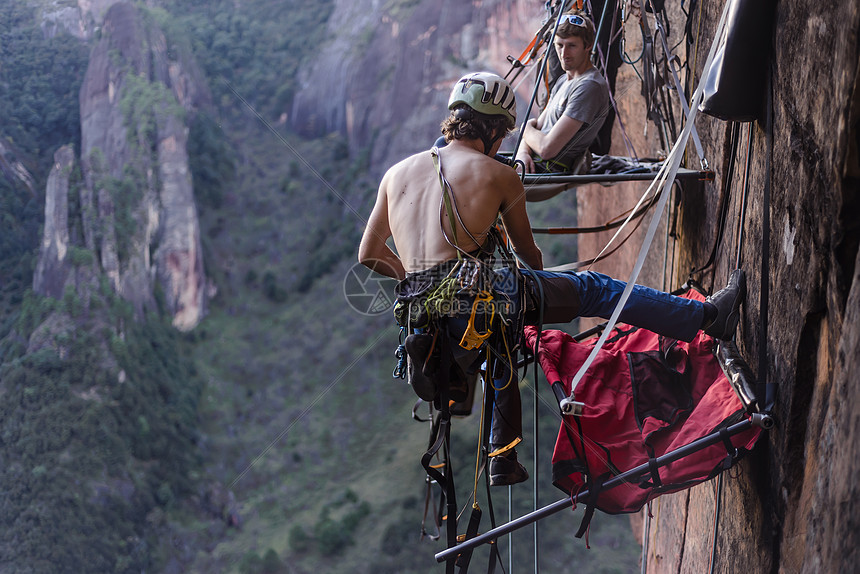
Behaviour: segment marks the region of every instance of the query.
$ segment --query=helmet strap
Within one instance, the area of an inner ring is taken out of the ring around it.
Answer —
[[[490,155],[493,145],[501,138],[484,135],[483,134],[482,139],[484,146],[484,155]]]
[[[477,118],[484,118],[489,117],[468,107],[461,107],[456,109],[452,113],[453,117],[461,121],[470,121]],[[483,130],[476,130],[480,132],[480,138],[484,146],[484,154],[489,156],[493,145],[503,136],[496,136],[495,131],[489,134],[484,132]]]
[[[504,132],[501,136],[497,135],[495,130],[492,134],[482,134],[481,139],[484,145],[484,155],[490,155],[492,147],[496,142],[504,137]]]

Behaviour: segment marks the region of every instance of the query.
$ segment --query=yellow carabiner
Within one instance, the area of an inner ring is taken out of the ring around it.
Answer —
[[[495,305],[492,303],[493,297],[491,293],[486,291],[482,291],[475,297],[467,327],[459,344],[463,348],[467,350],[472,350],[480,347],[484,342],[492,333],[488,326],[492,324],[495,314]],[[491,312],[487,330],[484,334],[480,333],[474,327],[475,316],[479,306],[483,308],[483,312],[486,313],[486,308],[489,307]]]

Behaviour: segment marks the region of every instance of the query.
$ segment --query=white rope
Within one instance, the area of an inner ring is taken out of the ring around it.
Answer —
[[[576,387],[590,367],[609,335],[628,299],[643,266],[654,237],[659,221],[662,216],[684,152],[702,98],[705,81],[709,75],[718,44],[716,40],[722,38],[729,8],[732,2],[728,0],[724,7],[699,84],[694,92],[684,128],[657,176],[631,213],[635,212],[658,183],[663,185],[662,192],[635,265],[619,301],[599,339],[589,355],[572,380],[570,395],[560,403],[561,410],[566,414],[576,412],[577,408],[574,397]],[[629,215],[624,224],[616,233],[601,253],[606,250],[630,220]]]

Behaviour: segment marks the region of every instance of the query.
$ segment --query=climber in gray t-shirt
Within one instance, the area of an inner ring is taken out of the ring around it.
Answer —
[[[522,144],[517,154],[517,159],[523,162],[527,172],[548,172],[571,171],[577,168],[581,159],[597,136],[609,109],[609,91],[608,84],[591,62],[589,55],[595,36],[593,23],[580,12],[576,11],[563,15],[554,42],[554,46],[565,75],[557,81],[551,92],[549,102],[539,117],[530,119],[523,127]]]

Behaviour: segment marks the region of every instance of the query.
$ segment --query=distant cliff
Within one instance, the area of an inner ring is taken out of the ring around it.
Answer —
[[[34,4],[2,9],[4,64],[32,60],[36,63],[2,79],[4,89],[35,108],[3,116],[7,126],[15,119],[31,131],[44,131],[20,143],[1,133],[0,154],[3,236],[14,235],[16,213],[32,224],[44,185],[44,219],[41,242],[22,242],[16,251],[7,247],[0,262],[0,286],[9,291],[8,261],[22,261],[14,271],[23,279],[32,268],[32,292],[22,292],[0,335],[0,517],[0,572],[142,572],[160,564],[157,529],[164,523],[164,508],[193,492],[200,457],[198,403],[202,387],[193,364],[184,353],[179,332],[195,328],[206,310],[205,279],[197,211],[187,151],[188,123],[210,97],[192,58],[165,35],[158,13],[124,2],[113,4],[98,23],[98,33],[71,38],[50,26],[50,17],[33,23]],[[38,119],[52,115],[80,119],[80,146],[76,129],[51,130],[55,124],[29,121],[27,114]],[[50,101],[52,81],[61,86],[62,99],[40,107],[32,94],[41,89]],[[84,21],[63,2],[64,26]],[[28,209],[5,210],[18,194],[26,197]],[[74,67],[67,78],[56,71],[64,64]],[[79,5],[106,7],[106,2],[83,2]],[[88,63],[82,46],[92,42]],[[33,42],[41,31],[50,41]],[[52,150],[54,159],[34,157]]]
[[[93,255],[92,264],[108,279],[114,291],[132,304],[138,314],[155,308],[156,292],[160,292],[176,327],[185,331],[197,325],[205,309],[205,283],[199,226],[187,154],[188,116],[209,100],[208,92],[194,62],[188,56],[170,45],[156,22],[129,3],[116,3],[107,11],[98,42],[94,46],[80,94],[81,138],[81,182],[72,188],[67,181],[75,160],[67,147],[60,150],[48,184],[44,236],[34,283],[35,292],[60,298],[66,286],[82,289],[69,270],[81,263],[67,260],[69,242]],[[75,193],[77,235],[69,233],[68,193]]]
[[[372,146],[371,163],[375,173],[407,155],[429,147],[440,134],[438,126],[443,118],[450,86],[467,71],[488,70],[505,75],[510,67],[506,59],[509,54],[518,57],[529,42],[540,22],[543,3],[525,0],[495,0],[480,2],[445,0],[438,2],[391,2],[382,7],[372,0],[349,1],[337,0],[320,53],[299,75],[301,87],[294,99],[289,119],[294,128],[307,135],[321,135],[336,131],[347,135],[353,150]],[[531,81],[522,83],[519,102],[524,110],[530,94]]]
[[[52,37],[63,30],[80,39],[91,39],[95,31],[99,29],[109,8],[120,0],[78,0],[74,4],[54,2],[46,3],[39,12],[42,32],[47,36]]]

